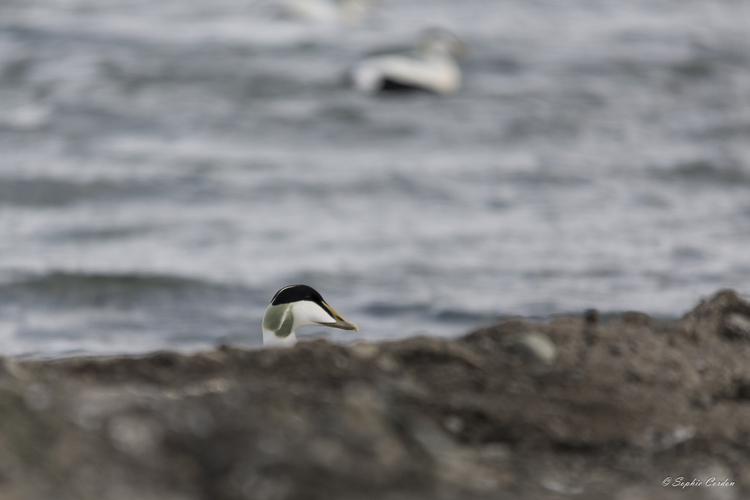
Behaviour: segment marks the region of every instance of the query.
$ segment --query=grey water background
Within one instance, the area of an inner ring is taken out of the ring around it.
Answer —
[[[0,3],[0,353],[53,356],[77,353],[136,353],[165,348],[190,350],[222,342],[257,346],[263,311],[277,288],[297,281],[315,286],[343,316],[360,324],[361,334],[309,328],[308,334],[337,340],[397,338],[420,333],[451,337],[504,315],[546,316],[594,307],[604,311],[637,310],[672,318],[723,286],[750,292],[750,2],[744,0],[697,1],[411,0],[380,2],[370,20],[355,26],[318,25],[275,17],[272,3],[237,0],[6,0]],[[345,69],[368,51],[413,43],[422,28],[438,25],[449,28],[466,41],[463,89],[450,97],[421,94],[390,98],[361,95],[343,83]]]

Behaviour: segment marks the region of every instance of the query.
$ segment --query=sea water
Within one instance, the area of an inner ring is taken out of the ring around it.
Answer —
[[[535,0],[382,0],[359,24],[315,23],[279,17],[275,2],[242,0],[11,0],[0,3],[0,350],[1,354],[55,356],[79,353],[138,353],[161,349],[191,350],[217,344],[259,345],[263,312],[272,295],[285,284],[306,283],[316,288],[342,315],[360,326],[360,333],[310,328],[298,332],[299,338],[327,337],[338,342],[391,339],[417,334],[455,336],[509,314],[541,317],[593,308],[606,312],[637,310],[664,317],[678,317],[702,298],[725,286],[750,293],[750,4],[747,0],[573,1]],[[467,43],[461,60],[464,85],[454,96],[415,94],[383,97],[360,94],[346,85],[345,70],[366,53],[414,44],[421,30],[434,26],[449,28]]]

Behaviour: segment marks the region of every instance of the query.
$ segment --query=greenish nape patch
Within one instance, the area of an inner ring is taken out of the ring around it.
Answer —
[[[291,308],[288,307],[289,311],[285,316],[280,328],[275,331],[275,336],[281,338],[286,338],[292,333],[292,329],[294,321],[293,315],[291,312]]]
[[[292,331],[293,321],[293,315],[288,312],[291,307],[290,303],[281,305],[273,305],[269,306],[264,316],[263,323],[263,329],[274,332],[276,337],[284,338],[290,335]]]
[[[270,331],[277,331],[281,325],[289,305],[285,304],[283,305],[270,305],[265,312],[263,320],[263,328]]]

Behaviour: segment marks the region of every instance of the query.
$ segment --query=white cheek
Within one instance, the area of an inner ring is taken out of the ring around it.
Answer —
[[[311,326],[318,325],[321,323],[333,323],[336,321],[318,305],[309,301],[303,301],[293,304],[294,325],[293,328],[295,330],[300,327],[305,326]]]

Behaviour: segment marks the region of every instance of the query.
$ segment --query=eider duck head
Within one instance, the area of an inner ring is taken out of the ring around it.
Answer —
[[[358,331],[357,325],[345,319],[329,305],[325,301],[317,291],[307,285],[297,284],[284,287],[275,294],[265,312],[262,324],[264,346],[293,346],[297,341],[295,329],[305,326],[324,326],[348,330]]]

